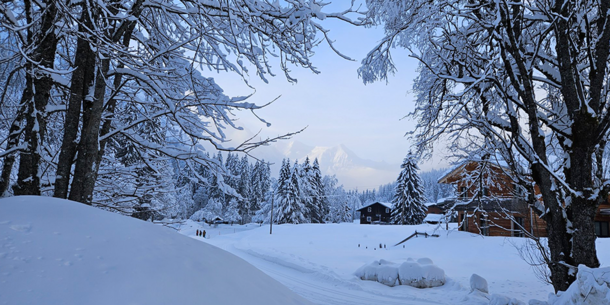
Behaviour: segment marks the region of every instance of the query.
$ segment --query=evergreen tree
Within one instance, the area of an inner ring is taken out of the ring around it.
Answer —
[[[260,162],[262,161],[257,160],[254,166],[253,166],[250,179],[251,179],[251,189],[252,187],[250,202],[249,211],[250,215],[254,215],[257,211],[261,209],[260,203],[263,201],[264,195],[263,187],[262,183],[263,167],[265,165]]]
[[[237,223],[241,221],[242,219],[240,214],[239,211],[240,204],[238,199],[234,197],[233,197],[226,206],[223,210],[223,217],[222,215],[223,220],[232,223]]]
[[[225,167],[227,171],[226,175],[224,175],[224,180],[226,184],[235,190],[238,190],[239,185],[240,165],[239,159],[237,155],[229,152],[225,163]],[[225,202],[228,202],[235,197],[233,196],[225,196]]]
[[[250,166],[248,162],[247,156],[244,155],[240,163],[240,175],[238,187],[237,191],[242,198],[238,200],[238,211],[242,221],[249,221],[249,217],[250,199],[252,197],[251,176],[251,171]]]
[[[421,224],[426,215],[426,206],[423,204],[425,199],[424,194],[423,184],[417,172],[419,170],[417,165],[415,156],[410,153],[405,158],[401,166],[402,170],[397,180],[397,184],[394,197],[392,201],[393,205],[391,216],[391,222],[396,224],[411,225]]]
[[[352,208],[349,203],[347,198],[349,198],[349,193],[346,197],[346,201],[345,199],[344,204],[341,215],[341,222],[351,222],[353,221],[352,214]]]
[[[311,177],[311,185],[313,196],[312,205],[314,208],[312,222],[317,223],[323,223],[326,215],[329,213],[329,207],[324,188],[322,181],[322,176],[319,165],[318,159],[316,158],[313,163],[311,171],[312,172]]]
[[[307,216],[309,222],[313,223],[317,223],[321,222],[322,217],[322,213],[320,207],[316,204],[318,200],[316,200],[319,195],[315,186],[315,177],[313,169],[311,165],[308,157],[307,156],[301,167],[300,176],[301,174],[301,191],[303,195],[303,201],[308,211]]]
[[[276,221],[278,224],[287,223],[292,223],[297,224],[306,222],[304,214],[305,208],[301,201],[300,192],[298,188],[298,170],[290,171],[290,160],[286,161],[283,161],[278,182],[277,198]]]
[[[219,173],[210,174],[209,181],[210,179],[210,185],[208,193],[208,199],[214,199],[219,202],[225,202],[225,197],[224,193],[221,188],[219,181],[220,180],[224,181],[222,175]],[[215,158],[221,167],[223,163],[223,158],[221,152],[219,151]]]

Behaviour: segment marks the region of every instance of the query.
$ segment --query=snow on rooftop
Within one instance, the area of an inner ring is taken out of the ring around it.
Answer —
[[[232,254],[208,244],[183,235],[172,229],[105,211],[71,201],[45,197],[26,196],[0,199],[0,304],[64,304],[68,305],[146,304],[312,304],[248,263]]]
[[[392,203],[384,202],[374,201],[376,202],[372,202],[358,209],[359,210],[366,208],[375,204],[378,203],[386,207],[391,209],[393,206],[393,204]]]
[[[444,215],[440,214],[427,214],[425,218],[424,217],[424,222],[440,222],[444,217]]]

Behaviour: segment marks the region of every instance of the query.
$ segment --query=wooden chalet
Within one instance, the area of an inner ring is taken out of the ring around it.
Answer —
[[[392,203],[374,202],[357,210],[360,214],[360,224],[389,224],[392,208]]]
[[[546,224],[520,196],[507,173],[509,169],[503,165],[485,161],[484,165],[478,162],[471,161],[462,163],[441,177],[438,182],[454,185],[456,193],[454,197],[435,204],[443,210],[453,209],[457,214],[459,225],[459,230],[490,236],[512,236],[517,237],[530,236],[547,237]],[[610,237],[610,202],[601,205],[595,218],[595,229],[597,237]]]

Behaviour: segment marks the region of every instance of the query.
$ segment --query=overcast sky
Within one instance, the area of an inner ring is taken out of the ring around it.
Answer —
[[[342,52],[356,61],[348,61],[338,56],[323,42],[317,49],[312,62],[322,73],[316,74],[302,68],[292,67],[292,76],[298,80],[298,84],[292,84],[287,81],[279,67],[273,70],[277,76],[269,78],[269,83],[265,84],[253,74],[249,76],[249,83],[256,88],[255,92],[243,83],[239,76],[230,73],[206,74],[215,78],[229,96],[254,94],[250,101],[260,104],[264,104],[281,95],[276,102],[264,109],[258,111],[257,114],[272,124],[270,128],[258,122],[254,116],[246,112],[238,112],[239,123],[249,131],[241,135],[233,135],[237,139],[244,138],[259,130],[262,136],[274,136],[308,127],[305,131],[298,135],[294,139],[310,146],[323,146],[328,147],[343,144],[361,158],[396,164],[400,164],[410,148],[410,144],[404,134],[414,128],[415,122],[409,118],[403,118],[414,109],[413,97],[410,92],[414,79],[417,75],[417,62],[409,57],[406,50],[398,49],[394,51],[394,59],[398,70],[396,74],[390,78],[388,83],[382,82],[364,85],[357,74],[360,62],[383,36],[383,28],[360,28],[334,21],[324,21],[322,25],[331,30],[329,34],[336,41],[335,46]],[[422,169],[441,167],[438,159],[423,166]]]

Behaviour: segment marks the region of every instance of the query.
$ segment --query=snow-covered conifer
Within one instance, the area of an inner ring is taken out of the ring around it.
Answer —
[[[393,206],[391,217],[391,222],[396,224],[411,225],[421,224],[426,215],[426,211],[423,184],[417,172],[419,169],[417,165],[417,159],[413,154],[409,153],[405,158],[401,166],[402,170],[396,182],[397,184],[392,202]]]
[[[328,202],[324,188],[322,175],[320,169],[319,163],[317,158],[315,158],[312,166],[311,173],[311,187],[313,196],[312,205],[314,206],[314,210],[315,214],[312,214],[312,222],[317,223],[323,223],[326,215],[329,213]]]
[[[248,213],[250,206],[250,201],[252,196],[251,175],[251,171],[250,166],[248,162],[247,156],[243,156],[240,162],[240,173],[238,187],[237,191],[241,197],[238,201],[238,210],[242,221],[249,221]]]
[[[316,203],[319,196],[317,189],[315,185],[315,176],[314,171],[311,165],[308,156],[306,158],[301,166],[300,176],[301,182],[301,190],[303,197],[303,201],[308,212],[306,216],[309,222],[314,223],[319,223],[322,218],[322,212],[320,208]]]
[[[297,224],[306,222],[305,213],[305,208],[301,201],[301,197],[299,187],[298,167],[295,165],[294,169],[291,173],[290,166],[290,159],[283,163],[280,172],[280,177],[278,181],[277,200],[276,199],[277,204],[275,220],[278,224],[287,223],[292,223]]]

